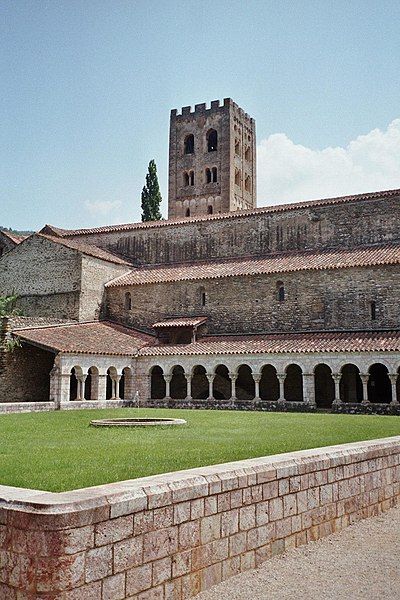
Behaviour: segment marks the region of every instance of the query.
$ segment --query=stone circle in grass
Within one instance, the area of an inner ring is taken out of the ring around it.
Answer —
[[[109,419],[92,420],[89,425],[96,427],[126,427],[171,426],[184,425],[187,423],[185,419],[171,418],[113,418]]]

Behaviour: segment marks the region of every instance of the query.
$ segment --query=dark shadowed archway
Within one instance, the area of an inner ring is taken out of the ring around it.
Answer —
[[[215,399],[220,400],[229,400],[232,396],[232,385],[230,377],[228,368],[224,365],[218,365],[215,370],[215,374],[213,382],[212,395]]]
[[[358,367],[351,363],[346,365],[341,369],[340,392],[340,399],[344,402],[348,402],[353,403],[362,402],[363,396],[363,388]]]
[[[255,396],[255,384],[251,368],[247,365],[241,365],[237,371],[236,388],[236,398],[239,400],[253,400]]]
[[[290,364],[286,369],[286,375],[284,385],[284,394],[285,400],[295,402],[303,401],[303,385],[302,370],[299,365],[294,364]]]
[[[320,364],[316,366],[314,372],[315,400],[318,408],[331,408],[335,397],[335,384],[332,375],[331,368],[325,364]]]
[[[368,401],[375,403],[390,403],[392,400],[392,392],[391,383],[388,374],[388,370],[386,366],[380,363],[374,363],[369,369],[368,392]]]
[[[277,401],[279,398],[279,381],[277,377],[276,368],[272,365],[264,365],[261,370],[261,376],[259,390],[260,388],[260,396],[261,400],[272,401]]]
[[[209,383],[208,379],[206,375],[206,370],[202,365],[198,365],[193,368],[192,372],[191,389],[191,395],[193,399],[207,399],[209,396]]]
[[[166,392],[166,384],[163,371],[161,367],[157,365],[152,367],[150,375],[150,395],[151,399],[161,399],[165,398]]]
[[[187,395],[187,382],[184,371],[183,367],[179,365],[175,365],[171,371],[170,394],[171,399],[185,399]]]

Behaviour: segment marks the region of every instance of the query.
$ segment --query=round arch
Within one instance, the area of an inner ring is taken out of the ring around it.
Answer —
[[[382,363],[374,363],[369,367],[368,392],[368,400],[373,403],[384,403],[389,404],[392,400],[392,389],[387,366]]]
[[[315,399],[317,407],[322,408],[331,408],[335,397],[335,384],[332,375],[332,370],[327,364],[321,363],[314,368]]]
[[[261,377],[259,386],[260,394],[260,399],[268,401],[277,401],[279,398],[279,382],[276,369],[273,365],[269,364],[263,366],[261,370]]]
[[[303,401],[303,384],[302,369],[297,363],[292,363],[287,366],[285,370],[286,377],[284,383],[284,397],[286,401],[296,402]]]

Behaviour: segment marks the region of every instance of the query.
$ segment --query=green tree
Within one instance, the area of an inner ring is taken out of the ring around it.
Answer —
[[[150,160],[148,168],[148,172],[146,176],[146,184],[143,188],[141,196],[142,221],[152,221],[161,220],[162,216],[160,210],[160,206],[162,199],[159,187],[156,164],[154,160]]]
[[[0,318],[6,316],[21,315],[21,311],[15,308],[14,306],[18,296],[14,295],[9,296],[0,296]]]

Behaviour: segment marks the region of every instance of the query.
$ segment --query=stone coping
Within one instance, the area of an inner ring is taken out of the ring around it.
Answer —
[[[378,456],[394,454],[400,452],[400,435],[391,437],[297,451],[190,469],[57,493],[31,489],[13,487],[0,485],[0,509],[6,509],[50,517],[64,514],[79,513],[79,526],[96,521],[95,509],[99,509],[103,518],[105,509],[109,510],[111,518],[145,510],[175,502],[185,500],[186,495],[191,498],[204,496],[208,494],[209,485],[259,473],[265,481],[315,470],[316,463],[324,469],[357,461],[357,454],[360,461]],[[42,522],[40,526],[46,528],[46,523]],[[54,522],[50,520],[49,527]]]

